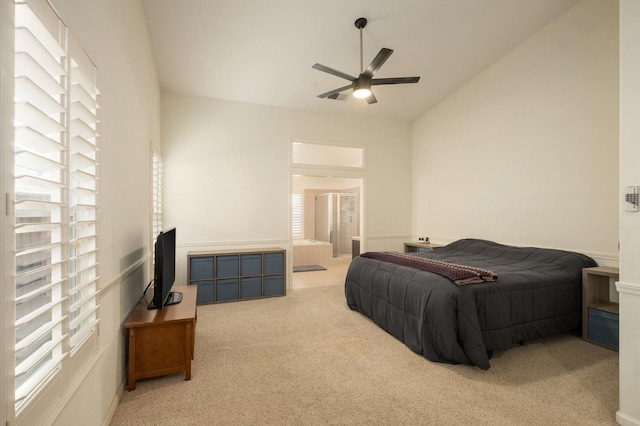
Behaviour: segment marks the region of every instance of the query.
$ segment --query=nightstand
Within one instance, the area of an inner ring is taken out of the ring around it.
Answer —
[[[417,242],[404,242],[404,252],[407,253],[424,252],[429,251],[443,247],[445,245],[431,243]]]
[[[610,278],[619,279],[619,268],[602,266],[600,267],[583,268],[582,291],[582,339],[598,344],[611,349],[618,350],[619,336],[619,307],[618,303],[610,301],[609,297],[610,285]]]

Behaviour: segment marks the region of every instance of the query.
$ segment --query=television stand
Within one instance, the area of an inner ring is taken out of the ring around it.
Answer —
[[[183,298],[183,296],[182,292],[170,292],[165,303],[165,306],[170,305],[177,304],[181,302]]]
[[[191,380],[191,363],[194,356],[197,286],[179,286],[180,292],[175,292],[182,296],[182,303],[166,306],[162,309],[148,310],[146,304],[143,299],[128,318],[124,325],[128,332],[128,391],[136,389],[136,380],[178,373],[185,372],[185,380]]]

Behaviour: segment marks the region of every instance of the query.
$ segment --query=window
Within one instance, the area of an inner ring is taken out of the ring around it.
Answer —
[[[298,194],[292,194],[292,236],[302,236],[303,232],[302,231],[303,224],[302,213],[302,194],[296,193]]]
[[[98,237],[98,106],[97,69],[47,2],[30,3],[24,0],[16,0],[15,5],[15,179],[15,382],[15,407],[18,412],[48,378],[60,371],[64,363],[95,329],[97,323]]]

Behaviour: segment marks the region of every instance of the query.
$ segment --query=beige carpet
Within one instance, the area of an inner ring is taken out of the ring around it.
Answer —
[[[618,403],[618,353],[587,343],[572,334],[548,338],[495,354],[488,372],[470,366],[433,363],[416,354],[361,315],[348,309],[345,303],[342,285],[291,290],[286,297],[199,306],[192,380],[184,382],[184,374],[138,381],[136,391],[125,392],[111,425],[488,425],[613,425]]]

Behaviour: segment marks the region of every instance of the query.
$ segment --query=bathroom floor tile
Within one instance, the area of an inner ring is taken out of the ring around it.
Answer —
[[[331,259],[327,264],[320,265],[328,269],[324,271],[296,272],[298,273],[293,273],[293,288],[304,288],[344,284],[348,267],[352,259],[350,255]]]

